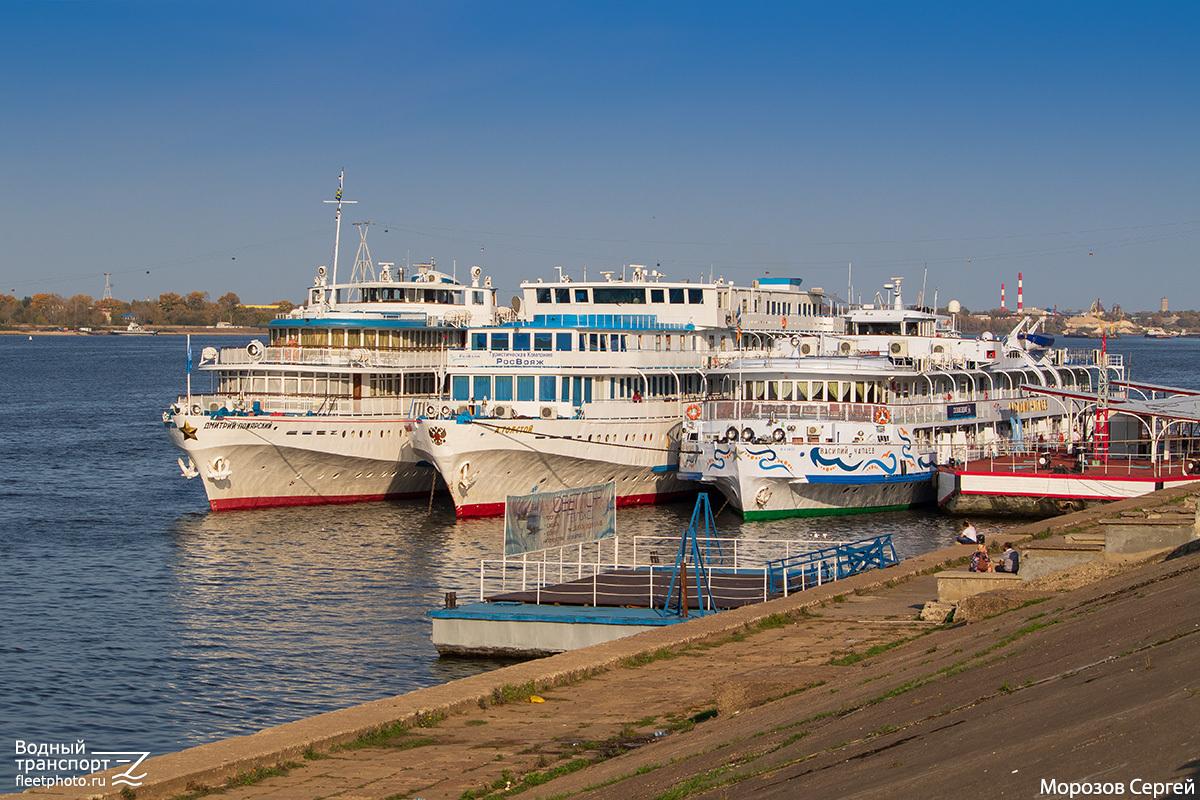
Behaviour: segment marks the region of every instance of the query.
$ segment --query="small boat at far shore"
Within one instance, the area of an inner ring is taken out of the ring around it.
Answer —
[[[143,328],[138,322],[130,322],[125,329],[115,329],[108,332],[112,335],[134,335],[138,336],[157,335],[159,331]]]

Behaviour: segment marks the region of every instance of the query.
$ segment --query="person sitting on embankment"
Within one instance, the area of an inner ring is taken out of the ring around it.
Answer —
[[[1019,569],[1019,553],[1014,549],[1011,542],[1004,543],[1004,551],[1000,559],[996,562],[995,569],[998,572],[1017,574]]]
[[[964,519],[962,523],[962,529],[956,539],[956,543],[974,545],[983,542],[983,537],[979,535],[975,527],[968,520]]]

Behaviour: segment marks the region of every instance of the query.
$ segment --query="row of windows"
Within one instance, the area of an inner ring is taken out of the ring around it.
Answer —
[[[471,350],[510,351],[562,351],[623,352],[629,349],[640,350],[649,348],[652,343],[654,350],[698,350],[696,337],[679,334],[654,334],[651,342],[651,335],[637,335],[598,333],[519,332],[496,333],[476,332],[471,334]],[[708,336],[709,350],[717,345],[716,337]],[[725,349],[725,337],[720,337],[720,348]]]
[[[883,400],[883,387],[873,382],[838,381],[748,381],[744,383],[744,399],[791,402],[821,401],[857,403],[877,403]]]
[[[422,330],[298,328],[271,328],[270,333],[270,345],[277,346],[297,345],[308,347],[333,347],[381,349],[415,349],[443,347],[462,347],[465,342],[465,332],[458,330]]]
[[[595,378],[590,376],[520,375],[516,376],[456,375],[450,378],[450,398],[456,401],[477,401],[486,400],[499,402],[528,401],[554,402],[560,400],[578,405],[591,402],[595,399],[629,399],[637,397],[651,398],[676,396],[681,390],[685,394],[697,392],[698,376],[680,376],[678,382],[674,375],[652,375],[647,377]]]
[[[593,303],[602,304],[686,304],[703,304],[703,290],[697,288],[669,287],[659,288],[608,286],[589,288],[559,287],[537,287],[535,296],[538,303],[547,304]]]
[[[281,374],[258,371],[249,373],[218,373],[215,387],[216,393],[233,395],[246,394],[273,394],[346,397],[353,395],[356,375],[343,373],[321,374],[289,372]],[[370,396],[426,395],[435,393],[437,389],[437,378],[433,372],[413,372],[400,375],[383,376],[373,375],[369,379]]]

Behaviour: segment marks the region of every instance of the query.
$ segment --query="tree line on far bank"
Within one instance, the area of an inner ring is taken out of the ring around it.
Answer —
[[[294,309],[293,303],[284,300],[265,308],[244,306],[237,294],[230,292],[211,302],[209,293],[195,291],[182,295],[172,292],[163,293],[155,300],[139,301],[103,300],[97,301],[90,295],[81,294],[66,298],[57,294],[41,293],[19,299],[12,295],[0,294],[0,326],[32,325],[74,329],[112,326],[123,327],[133,320],[144,326],[216,326],[219,322],[240,327],[266,324],[278,314]]]

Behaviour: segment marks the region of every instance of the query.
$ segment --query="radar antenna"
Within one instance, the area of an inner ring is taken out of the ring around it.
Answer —
[[[376,275],[367,244],[366,239],[368,228],[376,223],[367,221],[352,223],[359,228],[360,236],[360,242],[350,281],[352,283],[375,281]]]

